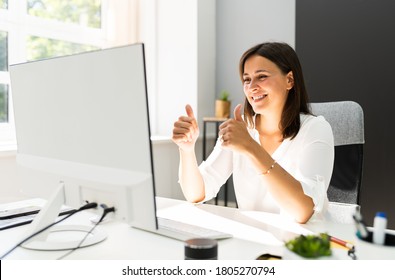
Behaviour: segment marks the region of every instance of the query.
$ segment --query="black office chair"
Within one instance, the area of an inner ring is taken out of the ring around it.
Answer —
[[[332,128],[334,136],[335,154],[334,168],[328,191],[328,198],[330,202],[336,202],[354,204],[360,205],[360,193],[362,180],[363,162],[364,130],[364,122],[363,111],[361,107],[358,103],[351,101],[340,101],[336,102],[310,103],[313,115],[321,115],[329,122]]]

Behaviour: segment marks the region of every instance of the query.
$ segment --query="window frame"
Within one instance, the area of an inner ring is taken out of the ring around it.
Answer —
[[[138,6],[138,0],[122,0],[118,1],[102,0],[101,7],[101,28],[83,27],[77,24],[60,22],[55,20],[40,18],[34,16],[28,15],[26,7],[27,0],[8,1],[8,9],[0,9],[0,30],[8,33],[7,39],[8,61],[9,65],[27,61],[26,40],[27,36],[36,36],[59,40],[67,41],[79,44],[86,44],[103,48],[107,48],[119,45],[132,43],[137,41],[138,27],[138,17],[136,13]],[[12,90],[10,84],[9,72],[0,72],[0,83],[8,84],[8,115],[9,113],[8,123],[0,123],[0,151],[16,149],[16,141],[14,119],[14,115],[12,103]],[[124,31],[117,28],[118,21],[131,26]]]

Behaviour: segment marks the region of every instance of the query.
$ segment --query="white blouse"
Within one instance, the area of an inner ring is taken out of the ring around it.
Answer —
[[[321,116],[316,117],[309,115],[301,114],[301,128],[294,139],[285,139],[272,155],[272,158],[297,180],[301,183],[304,193],[313,199],[315,213],[324,212],[327,202],[327,190],[332,174],[334,159],[334,143],[332,130],[330,124]],[[217,140],[214,150],[206,160],[202,162],[199,168],[205,184],[205,201],[209,200],[216,196],[221,187],[232,174],[236,198],[239,209],[244,210],[267,211],[267,212],[288,214],[284,212],[268,191],[267,186],[259,175],[262,171],[256,170],[249,158],[242,154],[221,147],[221,142]],[[254,140],[260,143],[258,131],[254,128],[248,130]]]

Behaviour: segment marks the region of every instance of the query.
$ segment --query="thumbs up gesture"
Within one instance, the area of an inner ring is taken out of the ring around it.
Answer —
[[[235,107],[234,112],[234,119],[237,121],[242,121],[243,123],[243,119],[241,113],[242,106],[243,105],[239,104]]]
[[[249,134],[247,128],[246,124],[244,121],[241,113],[242,105],[238,104],[234,110],[234,118],[226,121],[220,125],[219,129],[219,137],[222,143],[222,147],[238,151],[245,151],[253,140]]]
[[[199,135],[199,130],[198,126],[192,107],[188,104],[185,109],[187,115],[181,116],[178,119],[174,124],[173,129],[173,133],[172,138],[173,142],[177,144],[180,149],[187,151],[193,150],[196,142]]]

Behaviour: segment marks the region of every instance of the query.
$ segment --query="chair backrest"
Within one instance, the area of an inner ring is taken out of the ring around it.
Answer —
[[[335,152],[334,168],[330,184],[328,190],[328,197],[329,201],[346,203],[359,204],[360,200],[360,192],[362,180],[363,158],[364,130],[364,122],[363,111],[361,107],[358,103],[351,101],[339,101],[335,102],[310,103],[312,112],[316,116],[322,115],[330,124],[332,128],[334,136]]]

